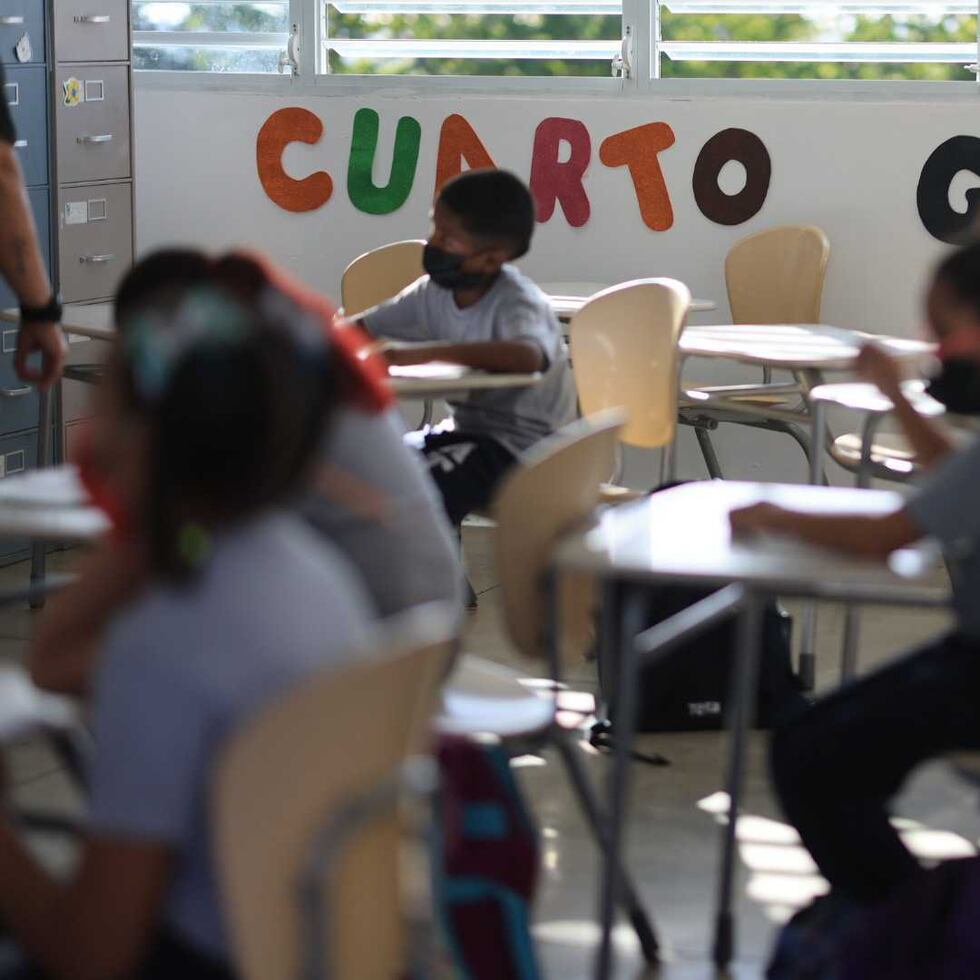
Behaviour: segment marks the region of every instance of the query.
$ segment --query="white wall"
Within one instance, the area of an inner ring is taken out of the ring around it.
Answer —
[[[448,113],[463,112],[498,163],[528,177],[535,127],[548,115],[581,118],[592,135],[593,162],[585,178],[593,214],[584,228],[570,229],[559,207],[550,222],[540,226],[524,269],[540,280],[617,281],[638,276],[671,275],[686,281],[695,295],[719,301],[718,319],[727,318],[722,275],[723,256],[737,237],[777,223],[818,223],[828,232],[833,248],[824,301],[824,321],[876,332],[915,335],[919,326],[919,296],[930,266],[944,248],[923,229],[916,212],[916,187],[923,162],[948,137],[977,130],[975,104],[960,97],[914,101],[761,97],[514,98],[346,95],[167,90],[156,79],[136,84],[137,225],[141,251],[176,241],[218,248],[242,243],[263,249],[315,285],[336,296],[341,270],[359,252],[397,238],[425,236],[440,124]],[[767,144],[774,169],[767,203],[754,219],[734,229],[712,224],[698,209],[690,186],[694,163],[705,140],[731,125],[751,129]],[[414,188],[404,208],[389,216],[373,216],[356,211],[346,193],[347,160],[354,112],[366,105],[380,112],[383,130],[374,174],[378,183],[387,182],[395,124],[400,114],[412,114],[422,123],[422,149]],[[255,137],[272,111],[287,105],[305,106],[321,117],[326,132],[318,146],[292,145],[283,157],[287,170],[297,178],[324,169],[334,177],[334,195],[319,211],[288,214],[266,197],[255,171]],[[598,161],[599,144],[608,135],[651,121],[667,121],[675,131],[676,144],[660,156],[676,217],[672,229],[659,234],[643,226],[627,171],[607,168]],[[721,459],[732,475],[803,479],[804,469],[798,453],[784,436],[728,429],[719,442]],[[693,442],[685,437],[680,456],[683,475],[703,475]],[[699,377],[712,380],[720,375],[706,365]],[[640,483],[649,477],[631,464],[631,475]]]

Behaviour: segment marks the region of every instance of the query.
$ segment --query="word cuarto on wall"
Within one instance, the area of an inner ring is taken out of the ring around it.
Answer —
[[[715,134],[702,146],[692,173],[692,191],[698,207],[708,219],[720,225],[740,225],[760,212],[768,196],[772,172],[771,156],[760,138],[747,129],[729,128]],[[548,117],[535,130],[529,181],[540,223],[550,221],[559,206],[571,227],[585,226],[592,212],[585,179],[593,157],[592,136],[584,123],[571,117]],[[422,126],[413,116],[402,116],[396,123],[393,155],[387,184],[376,185],[373,174],[381,122],[377,111],[363,107],[355,113],[347,171],[347,193],[355,208],[372,215],[388,215],[405,205],[416,181],[422,133]],[[289,212],[312,212],[326,205],[334,193],[334,178],[323,170],[297,180],[286,172],[281,161],[286,147],[293,142],[317,144],[323,136],[323,123],[317,115],[305,108],[291,107],[274,111],[258,131],[256,150],[258,177],[269,199]],[[607,136],[599,145],[598,158],[603,167],[623,169],[629,178],[644,225],[661,233],[673,227],[674,211],[659,155],[675,144],[675,132],[666,122],[652,122]],[[980,177],[980,138],[958,135],[942,143],[924,163],[917,185],[917,207],[924,228],[935,238],[953,244],[974,234],[980,220],[980,188],[967,192],[968,208],[963,214],[950,207],[949,189],[955,174],[966,169]],[[465,168],[493,168],[496,163],[472,124],[461,114],[450,114],[441,123],[433,192]],[[746,174],[743,188],[729,195],[718,182],[723,169],[731,160],[741,164]]]
[[[760,211],[768,195],[771,173],[770,155],[759,137],[744,129],[730,128],[715,135],[703,147],[694,168],[693,187],[696,202],[707,218],[721,225],[734,225],[746,221]],[[572,118],[548,117],[535,130],[529,184],[536,203],[538,222],[549,222],[559,205],[570,226],[581,227],[588,222],[592,209],[586,187],[586,172],[593,159],[592,138],[584,123]],[[362,212],[381,216],[396,211],[406,203],[416,181],[422,129],[415,117],[403,116],[397,121],[389,182],[379,187],[373,176],[381,119],[374,109],[362,108],[355,113],[347,173],[347,193],[353,205]],[[259,180],[270,199],[288,212],[309,212],[323,207],[334,194],[334,179],[324,170],[299,179],[287,175],[281,160],[286,147],[293,142],[317,144],[323,135],[323,123],[317,115],[305,108],[291,107],[275,111],[262,126],[257,136],[256,155]],[[675,133],[666,122],[652,122],[608,136],[599,145],[598,159],[606,168],[622,168],[629,176],[643,222],[653,231],[667,231],[675,222],[670,194],[658,157],[675,143]],[[497,165],[476,131],[464,116],[452,113],[441,124],[433,192],[465,168],[492,168]],[[726,194],[719,185],[720,170],[731,160],[743,164],[747,180],[739,193]]]

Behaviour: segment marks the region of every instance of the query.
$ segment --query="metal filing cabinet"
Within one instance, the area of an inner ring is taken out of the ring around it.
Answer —
[[[85,302],[109,299],[133,260],[132,115],[129,0],[54,0],[52,37],[54,61],[51,82],[57,192],[56,218],[60,291],[65,302]]]

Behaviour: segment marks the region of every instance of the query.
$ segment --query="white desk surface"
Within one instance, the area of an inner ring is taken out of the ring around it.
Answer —
[[[41,691],[32,682],[24,669],[17,666],[0,667],[0,743],[10,743],[26,738],[44,729],[66,729],[79,723],[81,714],[77,705],[69,699]]]
[[[437,398],[463,394],[473,391],[526,387],[537,383],[542,377],[541,373],[523,374],[507,374],[478,371],[458,365],[433,361],[427,364],[389,367],[389,382],[395,395],[404,398]]]
[[[72,465],[30,471],[0,480],[0,536],[24,536],[37,540],[84,542],[96,539],[108,531],[109,524],[104,512],[86,503],[86,497],[78,482],[77,471]]]
[[[763,365],[801,370],[811,369],[831,371],[851,369],[860,349],[865,343],[873,341],[893,355],[904,360],[917,360],[934,354],[935,345],[922,341],[868,334],[834,326],[815,324],[793,325],[765,325],[725,324],[721,325],[690,325],[685,328],[680,338],[680,348],[685,355],[725,359],[748,364]]]
[[[923,595],[922,579],[938,561],[938,549],[925,545],[896,552],[888,565],[846,557],[784,537],[765,535],[733,540],[728,514],[736,507],[767,501],[802,510],[840,513],[883,514],[900,507],[903,498],[894,492],[793,485],[711,481],[683,485],[602,512],[592,526],[567,536],[556,551],[557,567],[591,572],[601,577],[642,583],[668,580],[707,585],[743,583],[772,593],[834,599],[871,597],[901,601],[902,596]]]
[[[111,341],[115,338],[116,332],[113,323],[113,304],[109,302],[88,304],[66,304],[63,309],[61,325],[66,333],[95,339]],[[0,320],[19,324],[19,311],[15,309],[0,310]]]
[[[549,297],[554,312],[560,320],[570,320],[583,306],[592,295],[609,287],[605,284],[593,283],[553,283],[543,285],[542,288]],[[703,299],[692,299],[689,308],[692,313],[714,312],[718,307],[714,301]]]

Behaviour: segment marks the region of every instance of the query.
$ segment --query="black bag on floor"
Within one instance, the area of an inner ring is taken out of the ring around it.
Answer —
[[[637,702],[637,732],[710,730],[722,728],[726,722],[738,630],[737,615],[701,634],[691,642],[675,648],[658,661],[641,669]],[[782,719],[807,706],[791,661],[792,618],[775,601],[764,607],[755,728],[771,728]],[[647,594],[647,625],[653,626],[709,595],[712,591],[683,586],[652,587]]]

